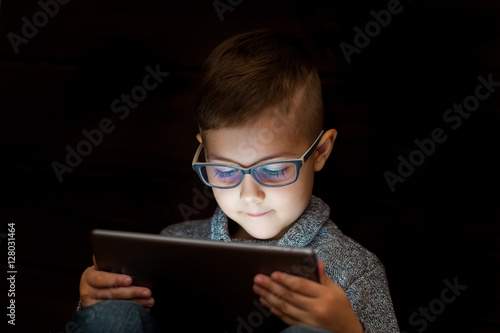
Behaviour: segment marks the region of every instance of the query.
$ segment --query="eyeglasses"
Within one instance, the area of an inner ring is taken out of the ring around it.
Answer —
[[[192,166],[204,183],[211,187],[225,189],[235,188],[241,183],[245,174],[250,174],[260,185],[268,187],[279,187],[288,185],[293,183],[297,180],[300,169],[314,151],[320,140],[324,131],[321,131],[318,137],[301,158],[260,164],[247,168],[242,168],[231,165],[197,162],[203,146],[201,142],[193,159]]]

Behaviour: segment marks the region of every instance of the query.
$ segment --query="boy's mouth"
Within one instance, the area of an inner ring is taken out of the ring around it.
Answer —
[[[246,214],[251,217],[258,217],[266,215],[268,212],[263,212],[265,213],[259,213],[255,214],[247,213]]]

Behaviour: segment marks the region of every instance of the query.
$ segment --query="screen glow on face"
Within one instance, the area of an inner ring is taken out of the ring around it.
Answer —
[[[275,187],[279,187],[289,185],[293,183],[298,179],[299,171],[307,160],[315,150],[323,134],[322,130],[317,138],[300,158],[279,161],[259,164],[248,168],[242,168],[233,165],[201,162],[198,159],[203,148],[204,144],[200,139],[200,144],[193,158],[192,166],[206,185],[217,188],[226,189],[230,189],[238,186],[243,180],[244,175],[249,174],[262,186]],[[232,133],[230,137],[238,137],[238,133]],[[237,152],[232,155],[239,156],[238,150]],[[245,142],[247,141],[247,137],[245,137]],[[223,145],[224,141],[219,143]]]

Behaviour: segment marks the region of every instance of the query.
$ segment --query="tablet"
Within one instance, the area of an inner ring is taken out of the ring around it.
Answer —
[[[160,321],[166,321],[168,326],[177,320],[180,324],[199,325],[205,329],[232,329],[244,332],[256,332],[264,330],[267,324],[275,320],[269,311],[262,306],[252,289],[254,276],[258,273],[269,275],[274,271],[281,271],[307,278],[319,282],[316,257],[312,249],[274,246],[252,243],[228,242],[200,239],[173,237],[151,234],[96,229],[91,232],[91,244],[98,268],[102,270],[131,275],[134,285],[150,287],[156,302],[151,311]]]

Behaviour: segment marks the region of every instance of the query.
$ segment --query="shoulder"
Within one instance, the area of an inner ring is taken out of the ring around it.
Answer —
[[[159,234],[166,236],[178,237],[195,238],[209,239],[211,234],[211,218],[207,218],[209,219],[205,219],[186,221],[170,225],[163,229]]]
[[[380,278],[385,279],[385,268],[376,255],[351,238],[342,233],[340,229],[329,219],[320,230],[315,238],[310,245],[315,251],[319,260],[324,261],[326,273],[338,284],[344,288],[347,288],[360,278],[377,272]]]
[[[317,235],[311,244],[317,255],[318,259],[325,262],[325,271],[329,277],[345,291],[357,315],[363,322],[369,332],[399,332],[390,294],[385,268],[376,255],[351,238],[343,234],[340,230],[332,221],[328,220]]]

